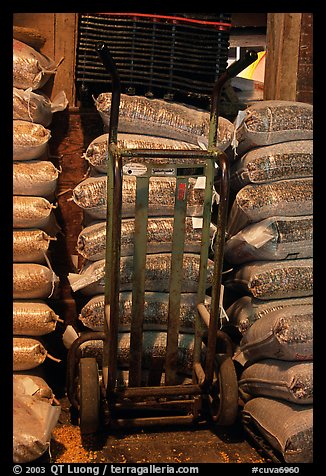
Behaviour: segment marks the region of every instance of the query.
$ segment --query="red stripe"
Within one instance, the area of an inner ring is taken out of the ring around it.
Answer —
[[[139,17],[158,19],[165,19],[175,21],[198,24],[203,25],[207,25],[216,27],[220,27],[222,29],[227,29],[231,27],[231,23],[200,20],[187,18],[179,17],[164,15],[151,14],[143,13],[118,13],[115,12],[111,13],[97,13],[100,15],[118,16]]]

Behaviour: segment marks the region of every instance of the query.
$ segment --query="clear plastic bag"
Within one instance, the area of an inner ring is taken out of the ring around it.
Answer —
[[[67,107],[68,103],[64,90],[60,92],[53,98],[52,102],[42,91],[33,92],[31,88],[25,89],[27,90],[14,88],[13,89],[13,119],[18,120],[22,120],[43,125],[44,127],[48,127],[51,123],[53,113],[62,111]]]
[[[71,287],[74,292],[82,290],[83,294],[89,295],[104,294],[104,285],[105,259],[89,263],[88,262],[79,274],[74,274],[70,273],[68,277]],[[164,292],[169,292],[169,286],[171,262],[171,254],[166,253],[146,255],[145,288],[146,291]],[[185,253],[183,259],[183,279],[181,292],[186,293],[197,292],[199,277],[200,255],[195,254]],[[121,257],[120,276],[120,291],[127,291],[132,289],[133,275],[133,256]],[[214,265],[213,261],[208,260],[207,267],[207,288],[212,284],[213,271]]]
[[[40,124],[29,122],[22,120],[13,120],[13,160],[22,161],[31,160],[41,158],[47,151],[49,141],[51,137],[51,131],[47,129]]]
[[[57,239],[51,237],[42,230],[36,229],[25,230],[13,230],[13,262],[28,263],[26,262],[32,263],[43,264],[45,263],[51,241]]]
[[[118,132],[120,132],[162,137],[184,141],[197,145],[199,140],[207,140],[209,133],[209,122],[210,116],[209,112],[181,104],[175,103],[170,103],[160,99],[149,99],[143,96],[130,96],[125,94],[121,94],[120,102]],[[230,144],[234,130],[233,123],[220,116],[218,126],[218,140],[217,147],[224,151]],[[111,105],[111,93],[101,93],[95,101],[95,105],[102,119],[104,126],[104,130],[108,128]]]
[[[281,143],[276,145],[264,146],[253,149],[234,162],[231,168],[230,179],[230,187],[236,192],[249,183],[257,184],[280,180],[293,179],[313,176],[313,140],[302,140],[300,141],[292,141]]]
[[[88,178],[79,183],[73,190],[72,200],[90,216],[94,219],[106,219],[107,203],[107,176]],[[148,210],[149,216],[172,216],[174,212],[176,178],[159,177],[151,177],[149,184],[149,206]],[[124,176],[122,184],[122,218],[134,217],[135,213],[136,187],[136,177],[132,176]],[[193,178],[189,178],[187,205],[187,216],[194,216],[202,215],[204,199],[204,192],[202,188],[197,187],[197,180]]]
[[[59,279],[53,271],[53,270],[44,265],[32,263],[13,263],[13,299],[45,299],[51,297],[57,288],[59,283]]]
[[[16,371],[30,370],[35,368],[42,364],[45,360],[47,356],[47,352],[42,342],[35,338],[27,337],[13,337],[13,370]]]
[[[22,229],[37,228],[42,230],[53,236],[60,230],[60,228],[56,221],[53,211],[56,207],[56,206],[43,197],[25,196],[19,196],[13,195],[13,227],[16,229]]]
[[[309,140],[313,139],[313,105],[305,103],[293,101],[271,100],[254,103],[239,113],[241,118],[236,120],[237,126],[235,129],[235,139],[233,142],[233,146],[239,156],[251,149],[255,147],[263,147],[269,145],[298,140]]]
[[[92,261],[96,261],[105,258],[106,240],[106,222],[101,222],[85,227],[78,236],[76,249],[78,253],[86,259]],[[173,226],[174,218],[165,217],[163,218],[149,218],[147,229],[147,253],[159,253],[170,252],[172,248]],[[197,222],[190,217],[187,217],[185,223],[185,252],[200,252],[202,232],[202,228],[197,228]],[[134,246],[134,219],[122,219],[121,224],[121,256],[133,255]],[[212,239],[216,230],[215,226],[211,224],[210,231]]]
[[[262,184],[247,185],[238,192],[230,210],[227,227],[227,234],[229,238],[249,224],[257,222],[269,217],[278,216],[304,216],[313,214],[313,177],[309,178],[283,180]]]
[[[59,317],[45,302],[29,301],[13,301],[13,335],[40,336],[48,334],[55,330]]]
[[[308,216],[288,217],[271,217],[247,226],[231,237],[225,244],[225,259],[232,264],[241,264],[247,262],[259,260],[272,260],[295,259],[309,258],[313,256],[313,215]]]
[[[163,365],[166,356],[167,332],[144,331],[143,336],[142,353],[143,351],[142,367],[146,369],[150,369],[152,364],[152,358],[161,359]],[[194,334],[183,333],[185,334],[179,334],[178,343],[177,368],[179,373],[191,376],[193,363]],[[126,332],[120,332],[118,338],[118,347],[117,364],[120,369],[126,369],[129,367],[130,345],[130,333]],[[103,341],[91,341],[91,340],[80,345],[81,357],[95,357],[101,367],[102,366],[103,348]]]
[[[144,330],[166,329],[168,320],[168,309],[169,295],[165,293],[146,292],[144,296]],[[94,331],[103,330],[104,326],[104,295],[98,295],[90,299],[83,307],[79,315],[79,319],[84,325]],[[180,330],[194,332],[194,328],[195,318],[197,314],[197,293],[187,293],[181,294],[180,311]],[[132,307],[132,292],[124,292],[120,294],[119,306],[120,304],[120,317],[119,330],[130,330]],[[207,309],[210,309],[210,297],[206,295],[205,302]]]
[[[191,150],[200,149],[199,145],[190,144],[188,142],[154,136],[135,134],[118,133],[118,147],[125,149],[140,149],[162,149],[173,150],[178,149]],[[108,133],[106,133],[96,138],[89,144],[83,157],[100,173],[107,173],[108,142]],[[197,163],[201,160],[187,159],[181,159],[177,162],[186,163]],[[164,159],[155,158],[155,164],[159,165],[166,162]],[[133,159],[138,163],[146,162],[146,159]],[[176,159],[170,159],[169,163],[174,164]],[[126,160],[131,161],[132,159],[123,159]]]
[[[227,275],[224,284],[226,288],[241,290],[248,294],[250,294],[254,297],[264,300],[288,298],[304,297],[313,295],[313,258],[308,258],[299,260],[267,261],[257,261],[244,264],[239,267]]]

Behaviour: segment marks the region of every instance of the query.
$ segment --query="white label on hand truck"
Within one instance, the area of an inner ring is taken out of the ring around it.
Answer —
[[[153,166],[152,171],[152,175],[155,176],[174,176],[176,175],[176,171],[175,168],[162,168],[164,167],[158,168],[154,168]]]
[[[194,189],[205,189],[206,183],[206,176],[198,176],[196,182],[194,186]]]
[[[123,166],[123,174],[128,175],[137,176],[141,176],[147,173],[147,169],[146,165],[139,163],[128,163]]]

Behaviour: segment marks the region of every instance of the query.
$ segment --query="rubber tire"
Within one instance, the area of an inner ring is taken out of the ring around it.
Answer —
[[[79,422],[81,434],[90,434],[95,433],[99,430],[100,416],[100,389],[97,363],[95,358],[85,358],[80,358],[79,369]]]
[[[215,425],[220,426],[229,426],[235,423],[238,413],[239,394],[238,389],[238,381],[237,376],[232,358],[230,356],[223,354],[216,354],[215,373],[215,377],[210,395],[210,410],[212,419]]]

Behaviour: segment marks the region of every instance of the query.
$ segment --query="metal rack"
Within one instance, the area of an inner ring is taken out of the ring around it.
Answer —
[[[108,74],[95,51],[95,46],[99,41],[106,43],[116,63],[122,83],[124,93],[142,95],[149,97],[161,97],[172,101],[176,95],[186,102],[198,98],[210,99],[212,86],[216,80],[225,70],[227,66],[229,39],[229,31],[231,27],[231,13],[217,13],[204,18],[195,14],[167,14],[113,13],[85,13],[79,15],[79,29],[76,68],[76,82],[82,92],[100,92],[101,87],[108,82]]]

